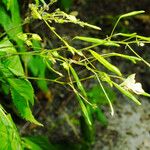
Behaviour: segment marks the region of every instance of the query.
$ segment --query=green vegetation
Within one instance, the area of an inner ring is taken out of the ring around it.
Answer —
[[[89,37],[77,36],[73,38],[71,43],[59,35],[53,25],[53,23],[57,23],[61,24],[66,23],[72,23],[82,27],[92,28],[98,32],[101,30],[99,27],[86,23],[78,19],[74,16],[57,9],[50,13],[47,10],[57,1],[53,0],[48,4],[42,0],[35,0],[35,4],[28,4],[31,12],[23,22],[19,12],[18,0],[2,0],[0,3],[0,15],[1,13],[0,25],[3,30],[0,35],[0,69],[1,93],[8,96],[11,95],[14,111],[24,119],[39,126],[43,126],[42,122],[36,120],[32,112],[32,107],[34,106],[35,94],[31,80],[34,80],[39,89],[44,92],[48,92],[49,88],[48,82],[53,82],[59,85],[69,87],[75,94],[80,106],[80,110],[82,113],[79,120],[77,120],[81,127],[81,131],[83,136],[82,145],[71,146],[75,148],[73,149],[89,148],[94,141],[95,131],[94,124],[97,119],[103,126],[107,126],[107,119],[102,110],[101,109],[101,105],[109,105],[111,114],[112,116],[114,113],[113,105],[116,95],[113,91],[113,87],[119,90],[119,91],[140,106],[141,104],[136,95],[150,96],[150,95],[143,90],[141,84],[136,82],[134,73],[126,78],[119,67],[111,63],[111,57],[120,57],[123,59],[127,59],[133,63],[142,62],[150,68],[150,64],[137,53],[132,46],[143,46],[150,42],[150,37],[146,37],[139,35],[136,33],[118,33],[114,32],[120,20],[125,18],[144,13],[144,11],[136,11],[121,15],[115,25],[112,31],[108,37],[104,39]],[[52,145],[45,136],[24,136],[20,135],[14,122],[11,117],[4,109],[7,104],[3,99],[0,106],[0,141],[4,144],[0,144],[0,150],[15,150],[28,149],[30,150],[63,149],[63,145]],[[24,24],[31,24],[35,20],[44,23],[48,28],[61,42],[61,46],[51,49],[43,47],[42,42],[43,37],[35,33],[28,33],[24,32]],[[103,53],[94,50],[95,47],[101,48],[101,46],[111,49],[117,47],[128,48],[134,55],[128,55],[120,53],[109,52]],[[80,48],[80,49],[73,46],[73,42],[78,40],[89,44],[89,46]],[[87,90],[87,88],[83,82],[89,79],[94,79],[96,83],[92,88]],[[78,71],[80,67],[89,72],[88,76],[81,77]],[[68,3],[61,0],[61,5],[67,12],[72,2]],[[67,53],[78,57],[78,60],[73,59],[66,56]],[[53,72],[53,77],[49,77],[46,72]],[[99,64],[98,68],[95,64]]]

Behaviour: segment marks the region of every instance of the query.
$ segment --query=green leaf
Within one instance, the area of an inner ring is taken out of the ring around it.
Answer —
[[[96,115],[96,119],[104,126],[108,125],[108,121],[105,115],[101,110],[102,109],[98,108],[96,110],[95,108],[94,114]]]
[[[91,24],[85,23],[82,24],[81,22],[81,27],[82,25],[85,26],[98,30],[101,30],[101,28],[97,26]]]
[[[8,79],[8,82],[10,86],[11,94],[13,102],[15,106],[19,112],[22,118],[26,119],[26,120],[41,126],[43,125],[41,124],[37,121],[35,119],[31,111],[29,104],[29,101],[33,106],[34,102],[34,97],[33,99],[34,94],[33,89],[30,82],[28,80],[22,79]]]
[[[119,36],[128,37],[136,37],[137,33],[116,33],[115,36]]]
[[[22,65],[18,56],[11,56],[13,57],[9,56],[11,57],[6,58],[4,62],[3,63],[14,75],[19,76],[24,76],[24,73]]]
[[[46,65],[42,57],[38,56],[30,56],[28,64],[28,66],[34,77],[35,76],[43,79],[45,78],[46,66]],[[45,92],[49,90],[48,89],[47,82],[44,80],[38,80],[37,82],[38,86],[41,90]],[[33,48],[36,52],[37,51],[40,49],[41,49],[41,45],[40,45],[39,41],[32,40]]]
[[[136,63],[136,61],[141,61],[141,59],[137,57],[133,56],[126,55],[118,53],[108,53],[110,54],[106,54],[106,58],[107,57],[110,57],[115,56],[124,58],[129,60],[133,62],[134,63]],[[104,56],[105,56],[105,55],[104,55]]]
[[[77,36],[73,39],[77,39],[87,42],[94,43],[99,45],[110,46],[114,46],[118,47],[121,46],[114,41],[102,40],[102,39],[87,37]]]
[[[28,80],[22,79],[15,79],[11,78],[13,79],[8,79],[8,81],[10,85],[11,89],[12,89],[16,90],[19,95],[25,99],[30,102],[30,104],[34,105],[34,92],[31,84]]]
[[[124,89],[124,88],[117,84],[113,82],[113,84],[119,91],[132,100],[137,104],[140,105],[142,104],[136,99],[134,95],[133,95],[128,91]]]
[[[29,139],[27,138],[23,138],[24,142],[24,145],[26,149],[33,150],[43,150],[40,146],[33,142]]]
[[[9,95],[10,89],[9,91],[9,86],[7,84],[1,83],[1,90],[5,95]]]
[[[11,73],[13,72],[9,72],[11,71],[7,68],[1,63],[0,64],[0,79],[1,77],[4,82],[8,81],[7,80],[7,78],[13,77],[15,76]],[[5,80],[6,81],[4,81],[4,80]]]
[[[94,126],[89,126],[86,121],[84,117],[82,115],[80,118],[80,127],[82,135],[82,137],[86,143],[91,144],[94,142],[95,136],[95,131]],[[87,149],[88,150],[88,148],[84,148],[80,148],[84,150]],[[83,147],[83,143],[82,146]]]
[[[11,20],[9,16],[5,10],[2,6],[1,4],[0,6],[0,12],[1,16],[0,23],[3,27],[4,29],[7,33],[12,33],[9,31],[12,27],[13,29],[13,26],[11,22]],[[11,34],[10,35],[11,37]]]
[[[136,37],[142,40],[149,41],[150,41],[150,37],[148,37],[137,35]]]
[[[80,97],[79,93],[78,93],[75,91],[74,91],[76,95],[82,110],[83,114],[84,117],[88,125],[91,126],[92,125],[89,112],[88,111],[86,107],[86,106],[83,101]],[[80,81],[80,80],[76,72],[72,66],[70,64],[69,66],[70,70],[76,82],[78,89],[81,91],[85,98],[87,98],[87,95],[85,90],[81,82]]]
[[[23,150],[22,146],[21,139],[18,132],[16,127],[10,115],[6,114],[6,113],[0,104],[0,143],[1,141],[0,148],[2,150]]]
[[[71,7],[73,3],[73,1],[71,0],[59,0],[61,8],[65,10],[65,11],[69,11],[69,10]]]
[[[80,81],[80,80],[76,72],[71,65],[69,65],[71,72],[77,84],[78,88],[86,98],[87,96],[86,92],[81,82]]]
[[[121,15],[120,18],[122,18],[134,16],[145,12],[146,11],[140,10],[142,11],[134,11]]]
[[[112,72],[116,73],[117,75],[122,76],[122,75],[119,69],[115,66],[110,63],[99,54],[91,50],[90,49],[91,54],[103,65],[109,70]]]
[[[5,7],[2,7],[5,5],[0,5],[0,12],[1,16],[0,23],[6,32],[9,36],[9,37],[15,41],[16,41],[17,44],[22,51],[25,51],[25,49],[23,45],[23,42],[17,38],[17,34],[22,32],[21,19],[19,9],[18,1],[17,0],[9,1],[11,0],[6,0],[4,1],[3,1],[7,8],[7,10],[10,10],[10,12],[8,11],[6,11]],[[10,13],[11,15],[8,14]]]
[[[15,88],[14,90],[12,87],[11,92],[11,94],[13,102],[20,114],[22,118],[26,119],[26,120],[38,125],[43,126],[42,124],[37,121],[34,117],[32,113],[27,99],[26,99],[17,92]]]
[[[12,55],[14,54],[18,53],[17,52],[12,43],[9,41],[7,37],[5,38],[4,39],[0,41],[0,50],[1,52],[5,52],[7,54],[5,59],[2,59],[2,62],[5,67],[11,71],[14,75],[19,76],[24,76],[24,73],[22,65],[20,59],[18,55]]]
[[[104,105],[109,104],[107,99],[103,91],[100,86],[96,85],[92,87],[87,93],[87,94],[89,98],[92,103],[95,103],[99,105]],[[107,94],[111,101],[112,102],[114,102],[116,98],[116,95],[114,91],[113,93],[113,90],[109,87],[105,87],[105,90]]]
[[[28,64],[28,66],[31,71],[33,75],[33,76],[38,77],[44,79],[45,77],[46,68],[46,64],[44,63],[43,58],[42,58],[39,56],[32,56],[29,61]],[[38,86],[41,90],[46,91],[44,92],[48,91],[47,82],[44,80],[38,80],[37,82]]]
[[[7,0],[2,0],[2,1],[5,5],[7,8],[7,10],[10,10],[11,12],[12,23],[17,24],[17,25],[21,23],[21,21],[19,9],[18,1],[16,0],[11,0],[13,1]],[[20,28],[21,30],[21,27],[17,27]]]
[[[79,95],[76,94],[79,101],[79,103],[81,107],[83,114],[84,117],[88,125],[91,126],[92,124],[90,116],[85,104],[83,102]]]
[[[21,62],[19,58],[20,57],[16,55],[14,56],[9,54],[13,54],[16,53],[16,50],[8,39],[7,37],[0,42],[0,51],[5,52],[10,56],[3,59],[2,60],[0,64],[0,73],[4,79],[4,80],[8,82],[11,90],[12,99],[14,104],[22,117],[29,121],[39,125],[41,125],[40,123],[35,120],[33,115],[29,106],[29,103],[33,105],[34,103],[34,92],[31,84],[28,80],[22,79],[13,78],[15,77],[12,75],[24,77],[24,73]]]
[[[43,58],[42,58],[38,56],[34,57],[31,57],[31,58],[28,65],[29,65],[29,69],[30,69],[34,77],[35,75],[36,77],[44,79],[45,77],[46,68],[46,64],[44,63]],[[38,86],[41,90],[45,92],[48,91],[47,82],[44,80],[38,80],[37,82]]]
[[[43,136],[27,136],[29,137],[24,137],[22,138],[24,142],[25,148],[28,148],[32,150],[57,150],[57,148],[54,148],[56,147],[52,145],[49,141],[47,137]]]

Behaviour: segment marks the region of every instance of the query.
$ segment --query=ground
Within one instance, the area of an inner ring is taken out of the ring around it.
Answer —
[[[115,114],[112,118],[112,116],[107,117],[109,118],[109,122],[108,127],[104,130],[100,130],[98,134],[96,139],[96,143],[93,149],[94,150],[144,150],[149,150],[150,148],[150,125],[149,127],[150,121],[150,115],[149,108],[150,110],[149,100],[147,99],[142,99],[142,106],[136,106],[135,104],[131,103],[127,100],[127,99],[123,98],[118,100],[117,104],[115,106]]]

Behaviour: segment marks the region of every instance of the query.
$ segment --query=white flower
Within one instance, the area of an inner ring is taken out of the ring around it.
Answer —
[[[129,76],[121,85],[122,86],[127,90],[129,90],[139,95],[140,94],[146,93],[145,92],[142,87],[141,83],[137,82],[136,84],[135,78],[135,74],[133,74]]]
[[[139,46],[143,47],[145,44],[143,42],[139,42]]]

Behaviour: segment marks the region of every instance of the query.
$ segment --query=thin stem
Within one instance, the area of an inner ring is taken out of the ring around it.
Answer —
[[[95,44],[81,49],[78,50],[88,50],[95,47],[99,46],[101,44]]]
[[[69,44],[56,32],[55,31],[48,23],[44,18],[43,20],[51,31],[64,43],[68,48],[69,46]]]
[[[93,107],[94,105],[87,100],[84,96],[81,95],[83,94],[78,93],[80,92],[76,90],[73,84],[73,81],[69,81],[71,82],[67,84],[73,89],[73,90],[75,94],[79,96],[88,104]]]
[[[115,24],[110,35],[109,39],[111,40],[111,38],[119,22],[121,18],[119,16],[119,18]]]
[[[68,69],[68,74],[70,82],[70,83],[67,84],[73,89],[73,90],[76,95],[80,97],[87,103],[93,107],[93,104],[88,101],[83,95],[79,93],[80,92],[76,90],[74,86],[73,82],[71,78],[70,71]]]
[[[150,63],[149,63],[146,61],[139,55],[131,48],[132,47],[127,44],[127,46],[137,57],[141,59],[141,61],[142,61],[149,67],[150,67]]]
[[[102,90],[104,93],[107,99],[110,106],[111,112],[112,117],[114,115],[114,111],[111,101],[106,92],[97,74],[95,72],[95,75],[102,89]]]
[[[53,79],[42,78],[36,77],[31,77],[27,76],[29,77],[25,77],[26,79],[35,80],[43,80],[51,82],[53,82],[64,85],[67,84],[67,83],[59,81],[57,80],[61,78],[61,77],[58,78],[53,80]]]
[[[53,68],[52,68],[48,62],[46,61],[45,61],[48,68],[60,76],[63,77],[63,74],[57,71]]]

